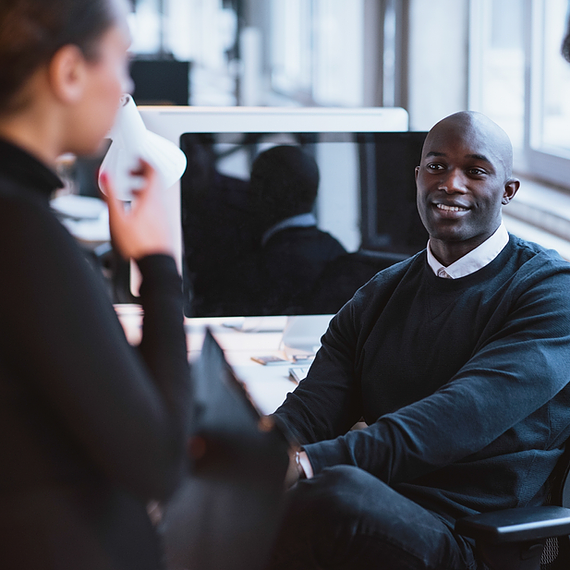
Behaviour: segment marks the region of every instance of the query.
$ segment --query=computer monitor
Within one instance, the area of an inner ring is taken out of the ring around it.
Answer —
[[[420,164],[421,152],[427,133],[423,131],[410,131],[406,132],[390,132],[360,133],[358,137],[360,161],[361,213],[360,225],[361,231],[361,247],[366,250],[392,252],[412,255],[423,248],[427,242],[428,236],[417,211],[416,202],[415,167]]]
[[[259,211],[250,204],[250,170],[259,154],[275,146],[295,146],[316,162],[320,178],[317,196],[312,212],[316,218],[318,231],[332,235],[348,256],[362,249],[403,257],[424,247],[426,241],[415,208],[415,188],[413,184],[413,166],[419,163],[419,149],[425,134],[407,133],[408,117],[405,110],[398,108],[350,109],[312,108],[253,108],[139,107],[147,128],[179,144],[188,156],[188,168],[180,183],[167,191],[171,221],[180,247],[176,257],[185,282],[186,316],[219,316],[293,314],[313,314],[312,308],[257,303],[249,311],[242,301],[229,303],[225,291],[235,292],[240,276],[254,271],[250,262],[255,256],[241,257],[235,253],[240,242],[251,242],[256,233],[245,228],[244,223]],[[195,280],[203,278],[207,265],[197,264],[195,252],[207,252],[201,256],[215,266],[216,261],[232,270],[210,280],[215,286],[205,288],[211,298],[204,300]],[[287,248],[275,260],[282,269],[286,266]],[[237,229],[228,227],[237,217],[242,225]],[[255,301],[261,301],[259,291],[254,291]],[[238,263],[226,263],[235,255]],[[388,180],[388,185],[378,185],[381,180]],[[324,308],[314,312],[333,312]],[[202,244],[196,240],[207,237]]]

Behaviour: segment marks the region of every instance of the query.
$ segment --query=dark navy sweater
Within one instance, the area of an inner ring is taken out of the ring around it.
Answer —
[[[437,278],[427,264],[425,251],[374,276],[332,320],[308,377],[275,413],[275,417],[305,448],[316,473],[333,464],[355,464],[450,521],[468,513],[543,503],[548,479],[570,433],[570,273],[570,265],[553,252],[510,235],[510,241],[496,259],[476,273],[454,280]],[[362,416],[370,427],[360,431],[348,431]]]

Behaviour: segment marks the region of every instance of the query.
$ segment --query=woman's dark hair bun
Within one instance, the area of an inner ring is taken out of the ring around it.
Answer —
[[[30,76],[42,65],[48,62],[61,47],[68,44],[77,45],[88,59],[97,58],[97,40],[113,24],[114,18],[111,4],[112,0],[1,0],[0,8],[0,113],[12,110],[17,103],[17,94]]]

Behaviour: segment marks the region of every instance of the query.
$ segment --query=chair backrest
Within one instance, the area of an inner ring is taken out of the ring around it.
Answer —
[[[570,509],[570,445],[562,457],[561,461],[564,460],[562,464],[559,463],[561,471],[560,470],[559,493],[559,504]]]
[[[567,442],[565,451],[559,460],[552,475],[549,502],[554,505],[558,505],[570,508],[570,446]],[[541,570],[567,570],[570,566],[570,539],[567,535],[563,537],[553,538],[548,539],[545,545],[541,559]]]

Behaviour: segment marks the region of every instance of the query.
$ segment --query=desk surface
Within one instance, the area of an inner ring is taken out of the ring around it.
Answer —
[[[272,413],[284,400],[289,392],[295,389],[296,383],[290,378],[289,369],[293,367],[307,366],[306,362],[296,363],[285,355],[282,345],[282,335],[288,317],[268,317],[257,319],[248,318],[246,324],[242,317],[217,318],[204,318],[186,319],[185,326],[187,337],[189,360],[195,359],[200,352],[206,327],[210,328],[214,336],[224,351],[225,356],[237,375],[247,388],[252,398],[262,413],[267,414]],[[140,340],[142,312],[138,305],[116,305],[116,310],[129,342],[136,344]],[[275,356],[285,359],[282,364],[263,365],[253,361],[251,357],[262,357]]]

